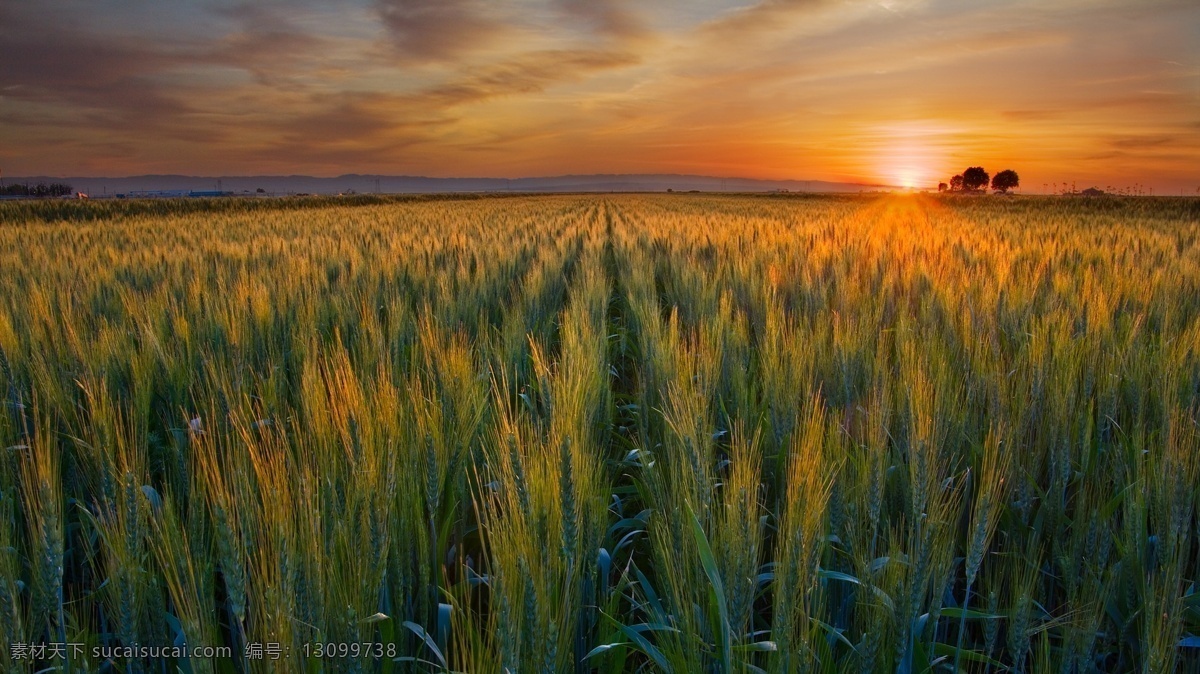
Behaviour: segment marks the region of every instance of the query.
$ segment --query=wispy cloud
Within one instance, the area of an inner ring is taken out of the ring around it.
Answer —
[[[556,6],[563,10],[572,24],[582,20],[584,26],[600,37],[624,41],[647,37],[650,31],[645,22],[644,18],[635,11],[628,0],[556,0]]]
[[[553,84],[580,80],[596,72],[632,65],[639,61],[635,55],[621,52],[600,50],[545,50],[519,54],[500,62],[479,67],[453,79],[412,96],[411,100],[428,105],[447,107],[482,101],[498,97],[541,92]]]
[[[1171,135],[1140,135],[1136,136],[1129,136],[1117,138],[1110,141],[1111,145],[1117,148],[1128,150],[1133,150],[1145,148],[1155,148],[1167,146],[1176,143],[1179,139]]]
[[[804,12],[811,12],[821,8],[834,6],[832,0],[761,0],[754,4],[734,8],[700,27],[702,33],[724,40],[733,40],[748,39],[760,36],[764,32],[786,30],[790,21],[797,15]]]
[[[511,31],[511,27],[493,14],[488,3],[481,0],[376,0],[375,4],[384,25],[388,30],[398,51],[405,56],[420,60],[441,60],[454,58],[460,55],[492,46]]]

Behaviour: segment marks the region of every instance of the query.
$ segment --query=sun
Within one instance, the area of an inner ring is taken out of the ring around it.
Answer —
[[[944,165],[947,151],[947,134],[954,132],[951,126],[930,120],[910,120],[891,123],[871,128],[866,135],[868,139],[864,156],[876,170],[880,180],[890,185],[911,190],[925,188],[936,184],[940,173],[937,167]]]
[[[881,157],[882,177],[888,184],[910,190],[929,185],[931,180],[935,178],[936,172],[929,168],[926,154],[918,149],[909,147],[895,149]]]
[[[915,190],[927,185],[933,174],[932,172],[914,164],[902,162],[884,171],[883,179],[890,185],[908,190]]]

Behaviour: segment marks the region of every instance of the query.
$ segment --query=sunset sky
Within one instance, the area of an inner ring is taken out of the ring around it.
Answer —
[[[4,175],[115,176],[149,173],[206,175],[383,173],[399,175],[520,177],[580,173],[670,173],[869,182],[929,187],[970,165],[1018,170],[1024,192],[1040,192],[1043,184],[1075,181],[1078,187],[1145,184],[1161,193],[1200,188],[1200,1],[802,0],[647,2],[612,0],[291,0],[240,2],[209,0],[42,0],[0,3],[0,168]]]

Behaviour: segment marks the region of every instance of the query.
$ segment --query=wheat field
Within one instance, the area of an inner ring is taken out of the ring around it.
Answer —
[[[0,665],[5,671],[218,672],[1155,672],[1200,671],[1200,201],[1192,199],[664,195],[0,203]],[[29,651],[39,644],[73,644],[65,653]]]

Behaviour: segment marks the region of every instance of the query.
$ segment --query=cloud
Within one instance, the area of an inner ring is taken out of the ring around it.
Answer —
[[[1030,109],[1026,110],[1007,110],[1001,112],[1002,117],[1019,122],[1026,122],[1041,121],[1055,119],[1062,117],[1066,112],[1062,110],[1052,109]]]
[[[552,48],[578,49],[590,47],[625,45],[652,37],[641,15],[630,7],[628,0],[537,0],[516,5],[482,0],[374,0],[373,6],[387,32],[392,55],[398,55],[402,61],[421,64],[434,63],[462,66],[470,59],[481,60],[507,56],[524,51]]]
[[[379,94],[336,95],[327,94],[317,96],[313,102],[315,109],[310,112],[279,120],[273,124],[284,142],[291,144],[326,145],[374,139],[396,126],[397,122],[388,111],[392,98]]]
[[[755,38],[766,32],[777,32],[786,29],[794,16],[803,12],[810,12],[832,4],[830,0],[762,0],[756,4],[736,9],[704,24],[700,29],[702,35],[724,41],[738,41]]]
[[[477,0],[376,0],[375,7],[390,35],[394,46],[405,57],[417,60],[447,60],[493,45],[511,30],[507,24],[487,11],[487,4]]]
[[[302,154],[306,157],[357,155],[373,147],[377,156],[384,156],[388,150],[432,141],[443,134],[451,135],[467,113],[456,113],[454,109],[463,106],[480,105],[492,100],[542,92],[556,85],[582,80],[596,72],[623,67],[638,62],[632,54],[599,50],[546,50],[519,54],[498,63],[483,67],[431,87],[407,93],[333,93],[312,95],[302,103],[289,106],[293,110],[300,106],[304,112],[260,122],[263,133],[274,133],[274,147],[303,147]],[[519,132],[516,137],[528,137]]]
[[[625,0],[556,0],[557,4],[572,20],[581,20],[596,34],[603,38],[619,40],[629,40],[649,37],[649,30],[641,17],[631,10]]]
[[[539,92],[555,84],[582,80],[595,72],[633,65],[640,61],[637,56],[626,51],[586,50],[541,50],[516,55],[501,62],[469,70],[466,74],[424,91],[412,97],[413,101],[422,101],[435,106],[453,106],[506,96]]]
[[[1132,150],[1156,148],[1174,144],[1177,140],[1173,135],[1135,135],[1133,136],[1126,136],[1110,140],[1110,144],[1114,147],[1125,150]]]
[[[232,19],[235,26],[233,30],[198,48],[192,63],[238,68],[253,73],[260,82],[267,83],[278,82],[294,72],[300,64],[319,61],[331,50],[331,41],[297,26],[287,8],[273,5],[246,3],[219,9],[216,14]]]
[[[6,9],[0,12],[0,61],[11,65],[0,73],[0,87],[8,98],[71,112],[74,123],[97,125],[98,129],[144,133],[152,128],[161,132],[182,131],[182,120],[205,109],[203,97],[196,93],[207,89],[230,90],[230,71],[242,71],[255,75],[261,84],[286,78],[303,58],[320,56],[323,40],[292,26],[283,9],[245,6],[222,9],[216,14],[233,20],[233,28],[207,40],[183,37],[173,39],[155,35],[140,36],[98,29],[83,19],[51,12]]]
[[[180,55],[139,44],[110,40],[66,26],[50,27],[24,16],[14,17],[6,16],[0,31],[0,62],[7,64],[0,75],[0,85],[8,98],[35,104],[59,104],[71,107],[83,118],[91,122],[110,122],[129,125],[154,125],[160,121],[187,111],[189,106],[168,94],[164,87],[149,80],[150,76],[185,62]]]

